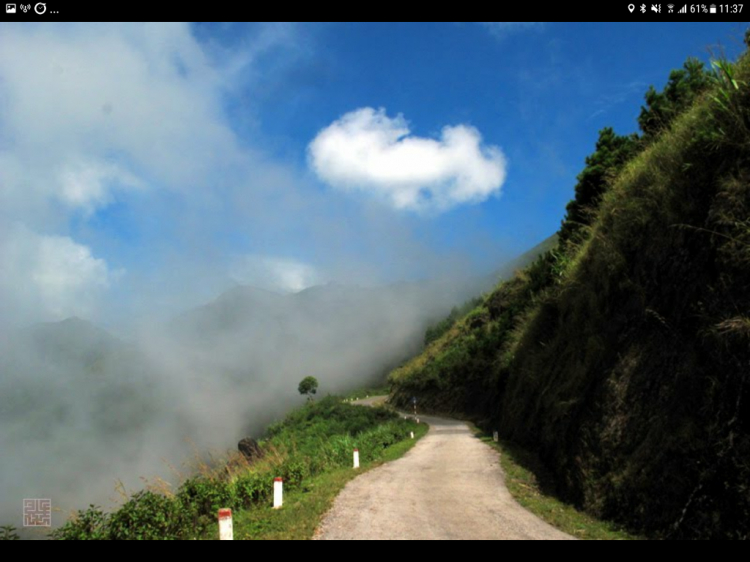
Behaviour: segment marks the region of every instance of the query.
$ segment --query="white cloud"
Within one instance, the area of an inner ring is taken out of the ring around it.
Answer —
[[[345,115],[320,132],[308,147],[310,165],[321,180],[339,190],[368,192],[385,200],[398,209],[422,211],[443,211],[459,205],[482,202],[491,196],[499,194],[506,175],[506,161],[499,147],[483,145],[480,131],[466,125],[444,127],[439,139],[422,138],[411,135],[407,122],[401,115],[389,119],[384,109],[362,108]]]
[[[12,299],[4,299],[0,306],[0,316],[12,323],[25,323],[33,321],[62,319],[72,316],[93,317],[100,297],[110,284],[122,272],[112,272],[104,260],[94,257],[90,248],[80,244],[68,237],[40,235],[20,225],[3,230],[0,242],[0,295],[12,295]]]
[[[247,255],[236,259],[231,268],[231,275],[234,280],[241,284],[274,291],[287,292],[298,292],[321,282],[321,277],[315,268],[308,264],[291,259],[257,255]]]
[[[89,215],[99,208],[107,206],[112,200],[111,189],[116,187],[121,188],[135,188],[144,185],[139,179],[116,165],[99,162],[80,162],[67,164],[59,175],[61,191],[60,199],[70,207],[80,209]]]

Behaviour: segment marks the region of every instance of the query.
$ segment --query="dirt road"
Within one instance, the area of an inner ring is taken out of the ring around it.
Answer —
[[[430,432],[403,458],[366,473],[350,482],[336,500],[333,508],[325,518],[316,535],[316,540],[377,540],[392,539],[427,540],[470,539],[523,539],[548,540],[572,538],[547,524],[525,510],[513,500],[506,487],[496,452],[474,437],[468,426],[463,422],[431,417],[422,417],[431,427]]]

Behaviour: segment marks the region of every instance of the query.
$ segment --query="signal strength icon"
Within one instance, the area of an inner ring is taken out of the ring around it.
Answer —
[[[668,7],[668,13],[673,13],[674,7],[674,5],[672,4],[670,4],[666,7]]]
[[[681,14],[686,14],[687,12],[687,5],[684,5],[679,11],[678,13]]]

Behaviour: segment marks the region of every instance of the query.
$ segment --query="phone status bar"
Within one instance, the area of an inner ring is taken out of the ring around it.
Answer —
[[[695,15],[737,15],[742,13],[744,8],[744,4],[663,4],[629,3],[626,7],[631,14],[651,15],[656,14]]]

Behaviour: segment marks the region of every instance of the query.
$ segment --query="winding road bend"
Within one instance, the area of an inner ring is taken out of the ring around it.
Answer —
[[[506,487],[497,452],[476,438],[465,422],[433,417],[422,417],[430,426],[430,432],[404,457],[363,474],[350,482],[335,501],[333,508],[326,516],[316,534],[316,540],[568,540],[572,538],[544,522],[521,507],[512,497]]]

